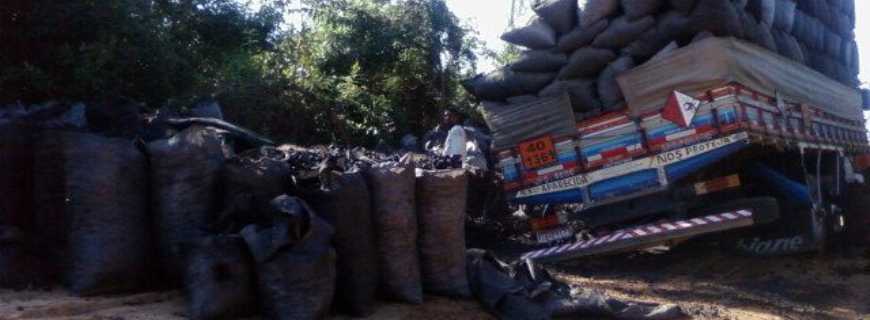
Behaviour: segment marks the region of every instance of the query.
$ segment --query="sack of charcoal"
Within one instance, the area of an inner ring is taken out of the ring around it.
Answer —
[[[307,201],[317,213],[334,226],[336,252],[339,258],[337,264],[337,307],[353,316],[362,317],[370,315],[374,312],[376,294],[378,286],[378,262],[369,191],[362,173],[354,172],[342,173],[331,171],[321,174],[319,188],[308,192],[305,197]]]
[[[129,140],[103,137],[91,134],[60,131],[46,131],[40,137],[36,149],[34,169],[35,181],[37,235],[42,249],[53,266],[59,267],[68,288],[79,295],[111,294],[141,289],[147,280],[151,249],[149,229],[147,176],[145,155]]]
[[[208,229],[221,205],[221,172],[231,151],[226,142],[225,131],[209,127],[192,126],[169,138],[151,142],[147,146],[150,163],[150,183],[153,220],[163,273],[172,284],[181,284],[185,268],[185,246],[191,242],[208,235]]]
[[[185,279],[185,288],[188,300],[188,311],[191,319],[221,319],[243,317],[252,315],[256,313],[256,286],[254,268],[254,262],[242,237],[235,235],[219,235],[202,238],[190,244]]]
[[[415,202],[415,177],[414,170],[410,165],[392,162],[387,162],[372,167],[365,171],[365,176],[371,191],[372,209],[381,286],[382,291],[391,299],[409,303],[419,304],[423,302],[423,291],[421,281],[418,248],[418,226]]]
[[[283,195],[272,200],[273,213],[273,221],[267,225],[250,225],[244,228],[241,233],[255,261],[259,296],[264,317],[271,319],[303,320],[324,318],[330,310],[335,291],[336,267],[336,255],[331,243],[334,235],[334,228],[316,214],[302,199]]]
[[[464,170],[417,170],[416,193],[417,212],[419,227],[419,245],[423,290],[435,294],[456,297],[467,297],[471,295],[466,274],[465,255],[465,222],[468,179]]]

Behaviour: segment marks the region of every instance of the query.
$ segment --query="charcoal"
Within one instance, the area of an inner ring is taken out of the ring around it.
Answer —
[[[30,288],[40,288],[49,286],[58,279],[52,277],[51,271],[46,269],[51,267],[44,258],[39,249],[34,247],[36,242],[32,239],[32,234],[28,235],[20,228],[14,226],[0,225],[0,288],[19,290]]]
[[[423,296],[417,243],[418,239],[418,226],[415,201],[415,178],[413,169],[405,164],[385,163],[370,168],[364,172],[372,197],[372,210],[376,239],[378,263],[380,267],[381,289],[392,299],[409,303],[418,304],[423,303]]]
[[[569,33],[561,37],[558,42],[558,46],[561,51],[566,53],[570,53],[580,48],[587,46],[602,32],[607,28],[609,24],[608,20],[601,20],[595,23],[582,27],[579,26]]]
[[[612,109],[617,105],[624,101],[624,96],[616,80],[617,75],[630,69],[635,66],[634,60],[630,57],[625,56],[614,61],[603,70],[598,78],[597,89],[604,109]]]
[[[577,10],[577,0],[538,0],[533,3],[532,7],[536,14],[539,16],[558,33],[563,34],[572,30],[576,24],[577,16],[575,13]]]
[[[453,170],[431,171],[419,170],[416,174],[416,192],[419,238],[420,265],[424,290],[430,293],[454,297],[470,297],[471,294],[466,274],[465,257],[465,223],[468,181],[464,170]]]
[[[4,164],[0,174],[0,199],[0,225],[19,228],[24,232],[34,231],[33,210],[33,195],[34,179],[33,175],[34,147],[34,140],[36,136],[36,130],[31,126],[24,123],[10,121],[6,123],[0,123],[0,163]]]
[[[663,4],[664,0],[621,0],[622,8],[625,15],[629,20],[636,20],[642,18],[646,16],[654,15]]]
[[[708,31],[717,36],[724,37],[732,36],[734,37],[743,38],[744,31],[740,16],[736,8],[730,1],[716,0],[698,0],[698,1],[690,16],[690,28],[693,32]]]
[[[337,304],[343,310],[356,317],[365,317],[374,313],[375,297],[378,286],[378,262],[369,191],[364,178],[360,173],[342,173],[332,171],[321,174],[321,184],[317,190],[311,190],[305,197],[315,211],[335,227],[335,249],[339,258],[337,262]]]
[[[322,319],[329,313],[335,292],[336,268],[336,254],[331,245],[335,230],[314,212],[305,202],[298,198],[283,195],[273,199],[273,221],[265,225],[250,225],[244,228],[241,233],[255,261],[259,296],[261,303],[262,313],[265,318],[282,320],[309,319]]]
[[[697,0],[669,0],[670,6],[677,12],[687,15],[693,10]]]
[[[151,260],[148,207],[146,156],[129,140],[104,137],[90,134],[60,131],[47,131],[40,137],[35,157],[34,174],[37,178],[35,187],[37,236],[53,266],[59,267],[67,287],[76,294],[83,296],[120,293],[144,289],[149,272],[147,262]]]
[[[526,51],[522,52],[518,60],[514,61],[510,66],[513,71],[520,72],[541,73],[556,72],[567,63],[568,58],[565,54],[556,52],[549,50],[535,50],[533,51]]]
[[[632,21],[624,17],[617,18],[610,22],[609,27],[595,38],[592,44],[592,47],[612,49],[621,49],[640,37],[643,33],[651,28],[655,25],[655,18],[649,16]]]
[[[466,87],[480,99],[500,101],[504,100],[508,97],[535,93],[551,82],[556,75],[552,73],[534,73],[514,72],[508,68],[504,68],[485,74],[481,74],[466,82]]]
[[[260,147],[242,153],[227,160],[222,171],[223,177],[223,194],[224,210],[212,225],[213,231],[234,233],[249,224],[258,222],[261,217],[261,213],[268,211],[269,202],[275,197],[285,193],[291,184],[292,173],[287,154],[273,147]]]
[[[209,226],[213,223],[221,205],[221,172],[231,151],[225,141],[225,131],[208,127],[192,126],[168,139],[155,141],[148,144],[152,203],[156,235],[163,271],[171,283],[181,284],[185,257],[184,246],[189,242],[206,236]]]
[[[86,109],[86,115],[89,129],[93,132],[97,132],[105,136],[133,138],[141,134],[144,128],[144,123],[140,113],[140,105],[123,99],[104,104],[91,104]]]
[[[777,0],[753,0],[749,1],[746,8],[760,23],[763,23],[769,26],[773,25],[776,18],[776,10]]]
[[[250,316],[256,313],[257,307],[254,262],[242,237],[235,235],[209,236],[191,243],[189,258],[185,274],[185,284],[189,315],[191,319],[224,319]]]
[[[773,26],[778,29],[787,33],[790,33],[792,30],[795,15],[796,3],[792,0],[776,0],[775,11],[775,16]]]
[[[662,38],[680,42],[688,42],[694,35],[691,28],[692,21],[688,16],[676,11],[669,11],[656,17],[657,23],[656,27]]]
[[[620,0],[587,0],[584,7],[583,5],[580,22],[583,27],[588,27],[601,20],[603,20],[618,13],[620,5]]]
[[[501,36],[501,39],[505,41],[513,44],[531,49],[548,49],[554,47],[556,44],[556,31],[542,20],[538,18],[535,18],[530,21],[528,25],[509,31]]]
[[[584,78],[594,76],[606,67],[608,63],[616,58],[615,54],[612,50],[587,47],[576,51],[569,57],[569,63],[559,72],[558,79],[563,80]]]

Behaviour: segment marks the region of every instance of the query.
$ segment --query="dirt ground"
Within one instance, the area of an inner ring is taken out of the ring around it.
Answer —
[[[614,297],[652,302],[679,304],[693,319],[865,319],[870,320],[870,262],[860,249],[854,249],[847,253],[816,254],[803,256],[770,258],[742,257],[703,247],[688,247],[657,255],[629,255],[577,261],[553,267],[558,277],[572,284],[600,289]]]
[[[556,275],[570,284],[598,289],[619,298],[641,301],[678,304],[694,319],[870,319],[870,262],[860,248],[847,253],[819,254],[795,257],[763,258],[742,257],[707,248],[688,246],[662,254],[635,254],[574,261],[550,267]],[[133,319],[185,319],[184,300],[180,292],[147,293],[125,296],[93,298],[74,298],[60,290],[44,291],[8,291],[0,291],[0,319],[105,319],[110,320]],[[395,304],[382,304],[372,319],[493,319],[473,301],[459,301],[429,296],[423,306]]]
[[[127,320],[187,319],[183,295],[179,292],[157,292],[125,296],[90,298],[75,298],[60,290],[50,291],[0,291],[0,320],[23,319]],[[420,319],[425,320],[448,319],[493,319],[482,310],[475,301],[459,301],[436,297],[427,297],[427,303],[420,306],[413,306],[398,304],[382,304],[370,319],[398,320],[403,319]],[[342,320],[351,318],[334,315],[331,319]]]

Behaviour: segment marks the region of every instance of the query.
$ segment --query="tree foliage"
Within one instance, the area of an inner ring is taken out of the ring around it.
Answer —
[[[442,0],[414,0],[398,1],[372,0],[305,0],[309,19],[303,30],[284,39],[285,50],[279,50],[279,54],[290,55],[283,60],[292,62],[285,67],[290,80],[299,88],[319,98],[325,112],[319,122],[333,141],[374,144],[379,139],[394,140],[403,133],[410,132],[419,134],[436,123],[439,111],[447,107],[470,108],[469,99],[458,83],[475,69],[476,56],[473,51],[476,41],[449,10]]]
[[[406,132],[421,133],[435,123],[440,110],[447,107],[472,108],[459,82],[474,72],[477,41],[471,31],[461,25],[442,0],[302,0],[301,23],[290,25],[281,22],[289,8],[284,1],[266,2],[259,12],[252,12],[237,0],[121,0],[97,1],[11,0],[0,5],[0,88],[0,104],[18,101],[29,103],[51,100],[105,101],[118,96],[144,102],[151,108],[188,104],[200,97],[216,97],[230,120],[281,139],[304,143],[331,142],[373,144],[380,140],[393,141]]]
[[[267,10],[254,14],[249,13],[233,0],[155,0],[151,1],[131,0],[94,1],[13,0],[2,4],[0,34],[4,44],[0,49],[0,81],[2,102],[21,100],[30,102],[51,99],[97,100],[108,97],[121,96],[159,106],[167,100],[201,95],[213,89],[212,80],[229,58],[267,48],[269,36],[275,29],[280,18],[278,12]]]

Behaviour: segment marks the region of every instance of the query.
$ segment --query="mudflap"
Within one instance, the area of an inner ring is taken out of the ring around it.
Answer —
[[[819,211],[815,212],[810,208],[788,208],[781,211],[781,217],[777,223],[763,225],[740,231],[734,233],[722,242],[725,247],[733,250],[740,254],[752,256],[781,256],[820,251],[825,247],[827,233],[824,213]]]

